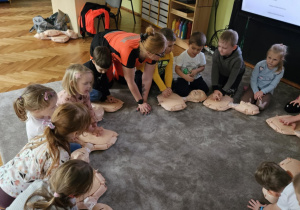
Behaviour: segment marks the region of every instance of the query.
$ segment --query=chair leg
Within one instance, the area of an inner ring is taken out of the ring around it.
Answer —
[[[104,31],[107,29],[105,29],[105,25],[104,18],[106,17],[101,17],[103,23]]]
[[[131,4],[132,10],[134,21],[135,25],[136,23],[136,21],[134,11],[132,0],[130,0]]]
[[[100,21],[100,17],[98,17],[97,31],[98,34],[100,31],[99,32],[100,28],[99,29]]]
[[[118,22],[117,18],[113,18],[115,19],[116,29],[118,29]]]

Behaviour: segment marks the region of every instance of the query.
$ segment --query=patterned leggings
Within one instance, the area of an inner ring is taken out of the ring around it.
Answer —
[[[272,96],[272,94],[268,93],[263,95],[262,100],[255,100],[254,98],[254,94],[252,88],[249,86],[247,90],[244,93],[241,98],[241,101],[248,102],[252,103],[257,105],[261,111],[265,109],[269,106]]]

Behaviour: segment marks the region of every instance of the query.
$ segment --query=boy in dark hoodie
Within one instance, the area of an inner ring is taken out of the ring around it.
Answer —
[[[213,93],[213,99],[217,100],[221,100],[221,99],[225,94],[228,95],[233,96],[238,88],[239,85],[242,79],[242,77],[245,71],[245,67],[242,55],[241,49],[237,45],[238,39],[238,35],[236,31],[229,29],[224,31],[220,37],[218,44],[218,48],[215,51],[213,55],[212,71],[211,78]]]

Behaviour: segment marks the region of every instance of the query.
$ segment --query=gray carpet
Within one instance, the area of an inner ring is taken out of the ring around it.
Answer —
[[[227,209],[236,210],[245,209],[249,198],[262,199],[261,188],[255,181],[253,174],[259,163],[263,161],[272,161],[279,162],[287,157],[300,158],[300,139],[295,136],[286,136],[275,132],[266,124],[265,120],[276,115],[286,114],[283,108],[286,102],[296,98],[300,91],[281,82],[275,92],[272,104],[268,109],[256,116],[246,116],[234,110],[219,112],[208,109],[201,104],[189,103],[185,110],[178,112],[168,112],[158,106],[155,96],[157,92],[151,91],[149,102],[153,108],[153,112],[148,116],[143,116],[135,111],[136,104],[128,89],[123,86],[115,85],[112,94],[125,102],[123,108],[115,113],[105,113],[104,120],[99,124],[105,128],[113,130],[119,133],[119,137],[115,145],[106,151],[94,151],[90,156],[92,166],[100,171],[107,181],[108,190],[98,201],[107,204],[116,210],[131,209],[139,210],[146,209],[162,210],[177,209],[203,209]],[[0,102],[1,128],[2,134],[0,151],[5,162],[14,157],[26,141],[25,123],[20,122],[14,113],[12,106],[12,101],[19,96],[22,90],[2,93]],[[205,80],[210,85],[211,56],[207,56],[207,67],[203,75]],[[248,68],[235,100],[237,101],[241,94],[243,86],[248,84],[251,72]],[[46,84],[57,91],[61,89],[60,82]]]

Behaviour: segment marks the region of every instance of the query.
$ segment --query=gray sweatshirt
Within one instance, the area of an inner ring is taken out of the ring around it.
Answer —
[[[213,90],[219,89],[218,86],[219,77],[220,73],[223,76],[228,77],[228,80],[226,84],[222,87],[223,91],[227,92],[231,87],[234,83],[237,77],[243,70],[245,68],[241,50],[238,46],[237,48],[229,57],[225,57],[221,56],[218,50],[219,49],[216,49],[213,55],[212,71],[211,75],[211,79]]]

